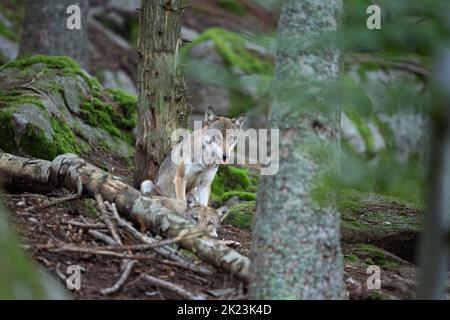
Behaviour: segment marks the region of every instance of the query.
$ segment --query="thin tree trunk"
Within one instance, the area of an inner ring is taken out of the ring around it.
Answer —
[[[450,98],[450,91],[447,84],[450,79],[450,48],[442,54],[440,61],[436,64],[438,72],[436,78],[437,87],[436,98],[436,108],[433,112],[432,119],[432,137],[429,170],[428,210],[425,220],[423,236],[420,250],[421,280],[418,293],[419,299],[445,299],[449,256],[450,208],[450,115],[448,102]]]
[[[181,0],[142,0],[142,5],[139,20],[138,59],[138,120],[135,163],[134,185],[137,187],[145,179],[154,179],[158,172],[158,168],[164,157],[170,149],[170,141],[173,130],[186,126],[189,109],[187,102],[186,91],[178,60],[178,54],[181,48]]]
[[[284,2],[278,28],[278,47],[276,71],[272,88],[271,127],[280,129],[280,163],[279,172],[272,176],[263,176],[258,187],[257,210],[252,231],[251,274],[250,296],[254,299],[336,299],[344,297],[342,256],[340,246],[340,224],[336,201],[336,193],[332,190],[322,190],[323,203],[319,204],[314,197],[316,188],[326,173],[338,171],[340,137],[339,130],[341,105],[338,98],[329,99],[324,90],[335,85],[339,77],[340,63],[339,50],[329,38],[322,38],[326,33],[336,36],[342,10],[342,2],[338,0],[311,0],[297,1],[289,0]]]
[[[52,0],[28,0],[26,4],[26,14],[20,42],[19,57],[39,54],[55,56],[60,55],[69,56],[79,63],[83,68],[87,69],[88,65],[88,51],[87,24],[89,5],[89,0],[60,0],[56,1]],[[74,4],[80,5],[81,13],[81,29],[69,30],[65,24],[70,15],[66,13],[67,8]]]

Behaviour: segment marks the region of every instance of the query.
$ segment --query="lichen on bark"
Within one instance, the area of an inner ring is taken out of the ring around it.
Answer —
[[[339,51],[335,41],[342,9],[342,1],[320,0],[290,1],[284,3],[279,23],[277,61],[273,86],[273,97],[271,111],[271,126],[280,130],[280,168],[276,175],[262,177],[258,186],[257,207],[252,233],[252,280],[250,288],[251,297],[258,299],[335,299],[344,297],[342,256],[340,246],[339,216],[336,204],[336,193],[331,189],[327,192],[327,203],[320,205],[315,202],[312,195],[318,181],[328,172],[338,169],[339,129],[341,107],[339,100],[330,98],[330,93],[334,92],[340,69]],[[313,151],[318,146],[322,152]]]

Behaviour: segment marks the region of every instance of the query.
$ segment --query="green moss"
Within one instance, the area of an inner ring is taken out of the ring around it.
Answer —
[[[219,0],[219,6],[235,14],[240,15],[244,15],[246,12],[244,7],[236,0]]]
[[[6,92],[4,91],[0,92],[0,107],[15,107],[30,104],[35,105],[39,107],[44,108],[42,101],[38,98],[36,94],[28,92],[25,92],[21,90],[14,90]]]
[[[232,225],[239,228],[246,229],[250,229],[252,224],[253,216],[255,211],[256,201],[247,201],[249,202],[244,202],[233,205],[230,209],[229,213],[223,222],[226,224]]]
[[[345,113],[351,121],[355,124],[365,143],[366,149],[366,154],[369,156],[373,156],[375,153],[375,145],[374,138],[370,129],[368,125],[367,124],[367,120],[362,117],[355,112],[354,110],[346,109]]]
[[[134,96],[120,89],[107,89],[106,91],[110,94],[113,100],[117,105],[120,109],[122,115],[115,113],[112,114],[113,120],[119,128],[126,129],[133,129],[137,124],[137,97]]]
[[[377,237],[381,235],[387,235],[403,231],[417,232],[421,229],[422,219],[421,212],[423,208],[400,199],[371,193],[364,193],[347,189],[340,192],[338,204],[342,223],[342,231],[344,235],[349,234],[352,238],[364,240],[368,238]]]
[[[43,129],[30,124],[28,124],[26,129],[26,133],[20,137],[19,148],[29,154],[37,158],[50,160],[54,158],[57,154],[57,147],[53,143],[53,141],[49,140],[45,133]]]
[[[248,74],[262,74],[271,75],[273,72],[273,64],[271,61],[262,59],[248,51],[245,46],[246,40],[239,34],[219,28],[210,28],[197,37],[193,42],[185,46],[182,50],[182,56],[185,57],[192,47],[200,43],[211,40],[215,45],[219,53],[223,58],[226,64],[230,65],[232,67],[239,67],[244,72]]]
[[[365,263],[369,265],[376,265],[383,268],[394,269],[399,269],[399,263],[391,258],[381,249],[373,245],[367,244],[358,244],[354,251],[355,254],[365,259]]]
[[[220,199],[225,192],[230,191],[246,191],[252,187],[252,185],[248,173],[247,169],[240,168],[232,166],[220,166],[219,170],[214,179],[211,187],[212,197],[212,201],[216,200],[220,201]]]
[[[73,153],[80,154],[80,146],[78,141],[71,129],[63,122],[52,117],[51,122],[53,133],[54,144],[56,148],[56,153],[54,156],[65,153]]]
[[[242,92],[238,90],[234,89],[232,89],[230,95],[230,102],[229,115],[230,117],[234,117],[242,113],[244,113],[252,109],[256,106],[256,102],[253,98]]]
[[[119,89],[111,89],[106,92],[108,96],[104,101],[94,96],[91,100],[87,99],[81,104],[81,112],[86,123],[92,126],[102,128],[112,135],[131,143],[133,139],[130,131],[136,126],[137,120],[137,100],[135,96],[130,95]]]
[[[13,152],[15,145],[14,134],[14,130],[13,115],[11,111],[7,110],[2,110],[0,113],[0,149],[6,152]]]
[[[344,255],[345,262],[346,261],[352,263],[357,263],[359,260],[358,256],[357,256],[353,254],[348,254],[350,255]]]
[[[96,98],[91,101],[84,101],[81,106],[81,111],[82,117],[86,123],[94,127],[100,127],[104,129],[109,133],[114,136],[119,137],[121,136],[120,130],[114,125],[112,120],[110,116],[113,112],[113,108],[111,105],[107,104]]]
[[[21,81],[25,82],[34,77],[35,73],[44,74],[43,81],[36,82],[38,89],[65,97],[64,86],[53,76],[79,76],[85,81],[89,89],[87,94],[80,97],[80,116],[88,125],[101,128],[113,136],[132,144],[133,140],[131,131],[137,124],[137,98],[119,89],[104,90],[96,79],[84,72],[76,62],[66,57],[50,57],[37,55],[12,62],[0,68],[2,71],[7,69],[21,74]],[[43,103],[42,97],[31,91],[18,89],[18,85],[6,82],[0,85],[0,106],[4,120],[2,126],[3,144],[9,151],[21,150],[33,156],[49,159],[59,154],[71,152],[79,154],[90,150],[90,146],[75,136],[78,128],[71,128],[54,114],[49,115]],[[12,109],[29,105],[35,105],[46,110],[43,115],[48,115],[53,131],[53,139],[48,140],[42,129],[31,126],[27,127],[27,132],[21,137],[13,137],[15,131],[11,125],[12,117],[10,112],[4,113],[4,107]],[[15,141],[20,138],[20,147],[11,141]]]
[[[56,152],[56,147],[47,138],[43,129],[32,125],[28,124],[20,138],[15,137],[15,126],[13,112],[12,110],[3,110],[0,113],[0,147],[7,152],[13,152],[19,149],[33,156],[44,159],[50,159]]]
[[[13,61],[1,67],[0,70],[5,69],[14,68],[18,69],[23,70],[35,64],[44,64],[45,68],[44,70],[48,69],[59,72],[62,75],[78,75],[82,77],[88,84],[94,95],[98,94],[101,90],[101,86],[97,79],[88,75],[74,60],[66,56],[53,56],[36,55],[14,61]]]
[[[379,291],[375,290],[371,290],[368,296],[367,295],[367,300],[381,300],[385,299],[385,296]]]
[[[234,191],[228,191],[224,193],[223,193],[221,197],[220,198],[220,202],[223,203],[227,201],[229,199],[233,197],[237,197],[241,200],[248,201],[255,201],[256,199],[256,195],[254,192]]]
[[[16,41],[18,37],[17,38],[17,34],[4,25],[2,21],[0,21],[0,35],[2,35],[9,39],[13,41]]]
[[[30,155],[38,158],[51,160],[59,154],[71,152],[74,153],[79,153],[79,144],[72,132],[65,124],[53,118],[51,120],[53,132],[53,140],[49,139],[42,128],[36,126],[31,124],[27,124],[25,131],[20,137],[15,137],[15,126],[13,112],[13,110],[2,110],[0,113],[0,148],[7,152],[14,152],[20,150]]]
[[[394,134],[392,130],[388,124],[382,121],[381,120],[376,114],[372,114],[372,118],[375,124],[379,130],[385,142],[387,151],[388,150],[393,150],[395,147],[395,143]]]

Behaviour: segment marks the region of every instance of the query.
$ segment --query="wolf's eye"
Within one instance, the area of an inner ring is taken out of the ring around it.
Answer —
[[[216,138],[214,137],[216,136],[212,136],[210,140],[210,142],[214,142]]]

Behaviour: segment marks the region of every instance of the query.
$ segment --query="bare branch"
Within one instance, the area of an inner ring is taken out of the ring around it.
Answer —
[[[116,292],[124,285],[130,274],[134,266],[136,265],[137,261],[135,260],[129,260],[127,262],[123,272],[118,280],[112,287],[101,290],[100,292],[102,295],[106,295],[111,294]]]
[[[176,294],[182,298],[184,299],[193,300],[206,300],[206,296],[199,294],[195,294],[188,291],[182,287],[176,284],[151,276],[147,274],[141,274],[142,278],[153,285],[159,287],[159,288],[163,288]]]

